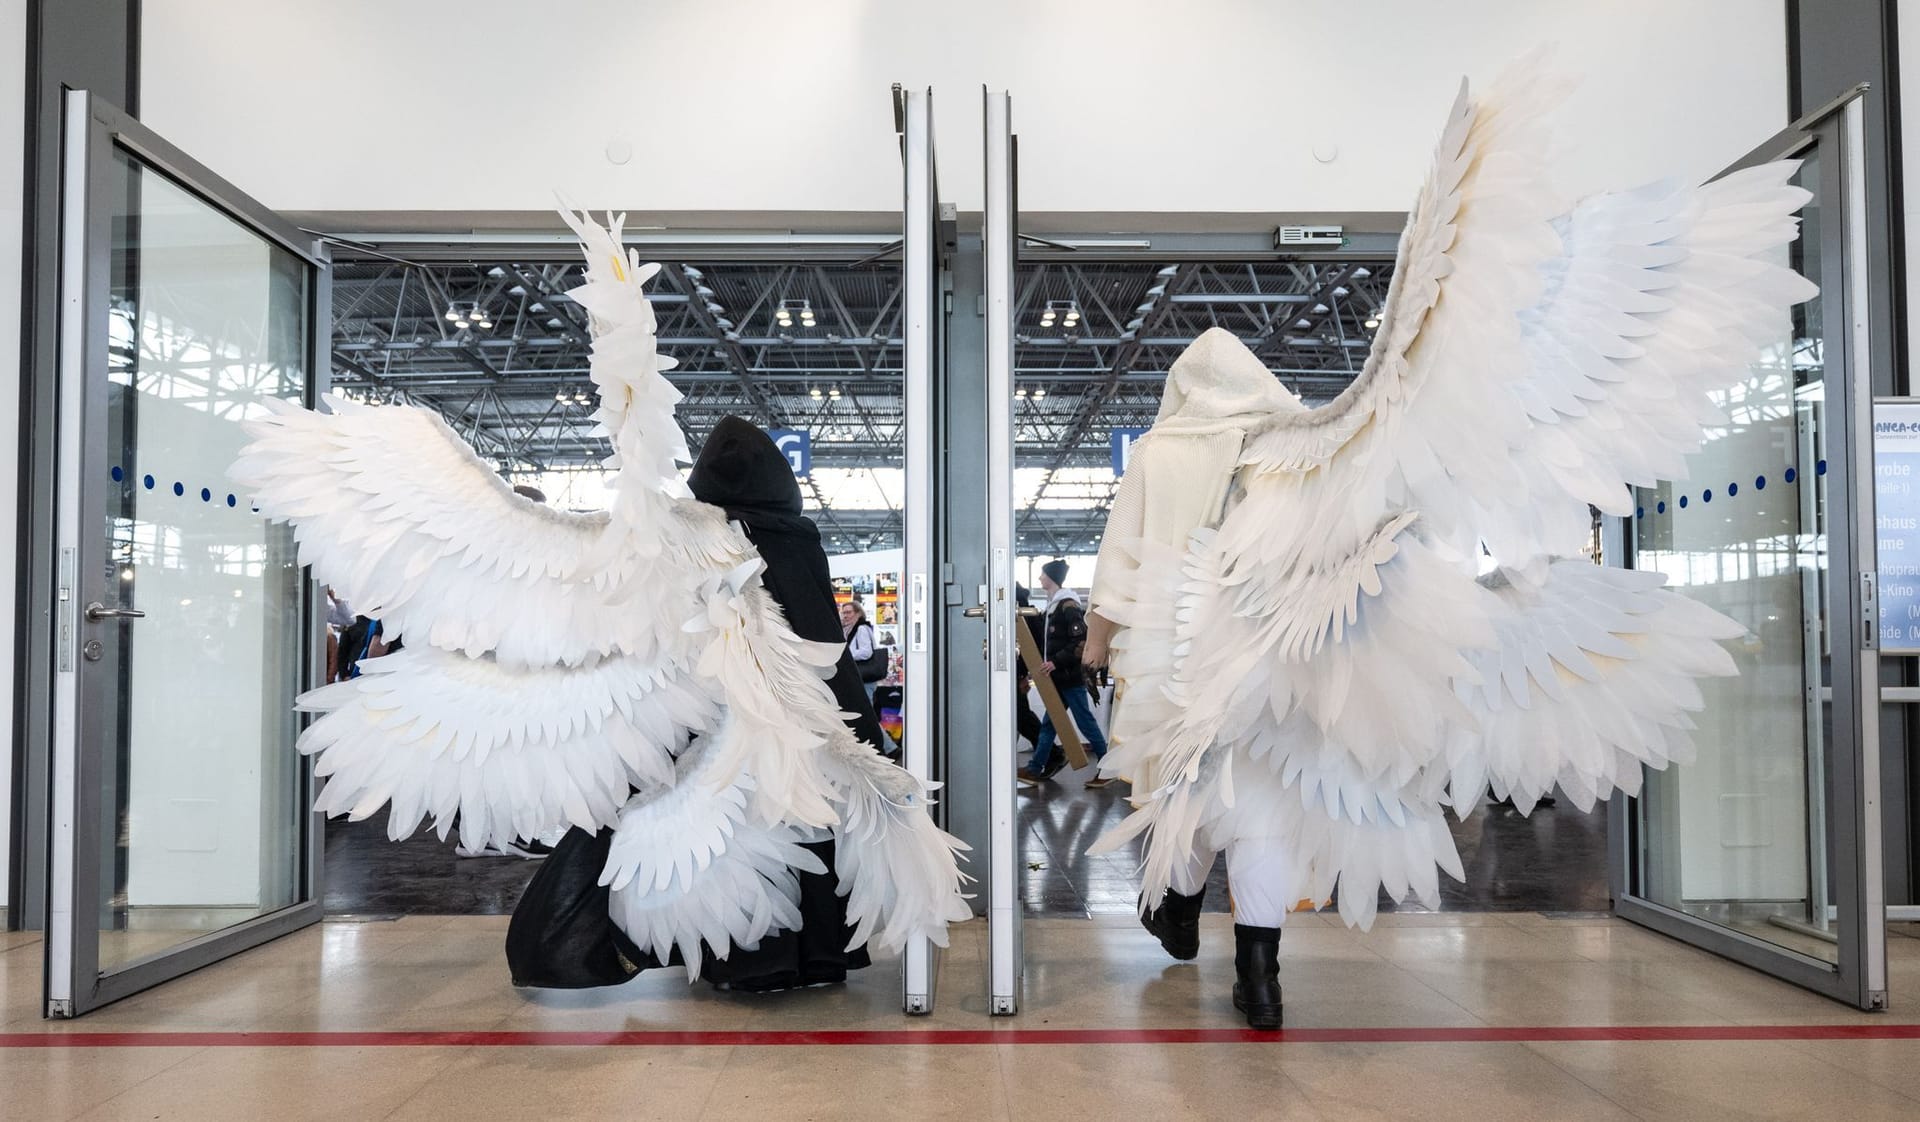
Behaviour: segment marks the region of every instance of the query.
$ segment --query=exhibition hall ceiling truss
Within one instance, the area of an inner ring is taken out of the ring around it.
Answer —
[[[1032,262],[1022,265],[1016,291],[1016,451],[1020,473],[1022,551],[1083,553],[1096,544],[1113,488],[1113,433],[1152,425],[1167,369],[1183,348],[1208,327],[1225,327],[1247,342],[1288,386],[1312,403],[1335,396],[1362,367],[1392,269],[1382,261],[1190,262],[1141,259],[1135,262]],[[463,264],[348,261],[334,267],[333,379],[337,390],[361,399],[410,402],[432,408],[502,470],[525,476],[594,468],[609,450],[593,429],[587,315],[563,294],[580,282],[579,266],[536,261]],[[686,396],[678,415],[694,450],[723,416],[739,413],[766,427],[807,430],[816,476],[900,467],[902,452],[901,272],[896,258],[857,263],[669,262],[653,286],[661,349],[681,362],[669,376]],[[843,550],[898,544],[897,499],[837,504],[815,484],[811,493],[830,543]]]

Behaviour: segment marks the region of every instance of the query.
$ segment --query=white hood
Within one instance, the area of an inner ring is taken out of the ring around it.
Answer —
[[[1232,333],[1217,327],[1208,329],[1176,359],[1169,373],[1155,428],[1186,432],[1199,432],[1246,427],[1249,422],[1280,412],[1304,411],[1297,397]]]

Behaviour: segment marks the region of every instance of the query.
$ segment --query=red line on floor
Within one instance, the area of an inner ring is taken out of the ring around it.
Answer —
[[[1037,1029],[1033,1028],[779,1031],[498,1031],[33,1032],[0,1034],[0,1048],[231,1047],[582,1047],[817,1046],[955,1046],[1005,1044],[1414,1043],[1729,1041],[1920,1039],[1920,1024],[1876,1023],[1800,1025],[1526,1026],[1284,1029],[1270,1032],[1245,1029]]]

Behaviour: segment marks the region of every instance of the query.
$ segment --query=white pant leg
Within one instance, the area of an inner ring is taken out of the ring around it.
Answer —
[[[1290,862],[1281,839],[1272,837],[1235,838],[1227,847],[1228,875],[1235,922],[1249,926],[1279,928],[1284,924],[1288,909],[1298,901],[1298,886],[1291,884]]]
[[[1216,851],[1203,847],[1196,838],[1194,851],[1190,854],[1186,863],[1174,867],[1170,881],[1170,890],[1184,896],[1190,896],[1200,893],[1205,886],[1208,875],[1217,855]]]

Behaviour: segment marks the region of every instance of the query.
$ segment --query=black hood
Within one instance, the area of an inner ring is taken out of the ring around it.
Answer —
[[[783,522],[803,515],[802,495],[792,467],[771,438],[753,424],[737,416],[728,416],[719,422],[705,442],[687,482],[696,500],[724,508],[731,517],[751,525],[761,522]]]

